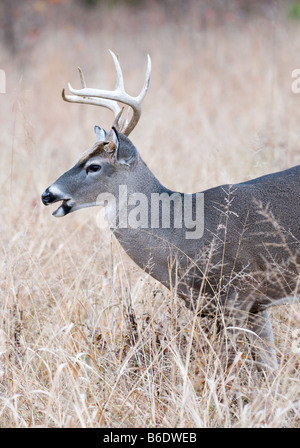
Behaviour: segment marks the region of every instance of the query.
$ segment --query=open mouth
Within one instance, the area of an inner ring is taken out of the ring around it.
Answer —
[[[66,215],[70,212],[72,208],[72,204],[70,199],[64,199],[61,204],[52,214],[53,216],[58,217],[62,217]]]

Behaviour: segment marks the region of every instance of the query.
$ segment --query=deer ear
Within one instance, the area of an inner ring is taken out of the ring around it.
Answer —
[[[117,163],[125,165],[130,166],[136,158],[137,152],[134,146],[128,138],[121,133],[120,134],[114,126],[106,136],[104,140],[104,149],[107,153],[111,154],[112,159]]]
[[[137,151],[135,147],[129,139],[124,134],[120,133],[114,128],[109,132],[114,132],[116,135],[118,142],[118,146],[115,152],[114,159],[120,164],[131,166],[136,159],[137,157]]]
[[[106,134],[104,141],[103,139],[104,145],[104,149],[107,153],[111,154],[114,159],[118,158],[117,157],[118,150],[119,146],[119,142],[117,134],[114,128],[112,128],[108,134]]]
[[[96,125],[95,127],[94,125],[94,129],[97,139],[97,141],[101,142],[106,140],[106,136],[107,134],[105,130]]]

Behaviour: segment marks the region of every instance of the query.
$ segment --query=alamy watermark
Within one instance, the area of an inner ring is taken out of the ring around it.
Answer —
[[[292,78],[295,78],[291,85],[291,89],[293,93],[298,94],[300,91],[300,69],[294,69],[291,74]]]
[[[6,93],[6,75],[4,70],[0,69],[0,93]]]
[[[186,239],[198,239],[203,236],[204,228],[204,193],[184,194],[175,192],[171,194],[164,192],[147,195],[141,192],[128,193],[127,185],[120,185],[117,198],[111,193],[101,193],[97,198],[97,205],[105,205],[106,222],[104,219],[103,213],[99,212],[97,216],[97,224],[99,228],[107,227],[107,222],[112,228],[151,229],[184,229]]]

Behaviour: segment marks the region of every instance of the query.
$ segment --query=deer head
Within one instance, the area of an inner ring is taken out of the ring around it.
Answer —
[[[94,129],[98,141],[89,150],[85,152],[75,166],[58,178],[42,195],[42,201],[46,205],[61,201],[62,203],[53,215],[58,218],[81,208],[98,205],[97,199],[100,194],[105,192],[116,193],[119,185],[128,183],[132,170],[138,158],[138,152],[128,137],[138,122],[141,115],[141,105],[149,85],[151,69],[151,62],[149,54],[144,85],[139,95],[135,97],[128,95],[125,90],[122,71],[116,55],[110,50],[116,68],[117,78],[115,90],[111,91],[91,88],[87,88],[83,73],[79,67],[79,72],[82,88],[78,90],[72,88],[71,84],[67,85],[72,95],[66,95],[63,89],[62,96],[65,101],[95,105],[105,107],[113,111],[115,119],[111,129],[108,133],[97,125]],[[128,119],[128,113],[124,115],[124,106],[121,110],[118,102],[128,106],[132,109],[132,117]]]

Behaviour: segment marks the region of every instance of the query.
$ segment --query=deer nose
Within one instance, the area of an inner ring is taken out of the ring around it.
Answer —
[[[46,189],[42,195],[41,198],[44,205],[48,205],[52,202],[53,202],[55,198],[53,194],[48,190],[50,189]]]

